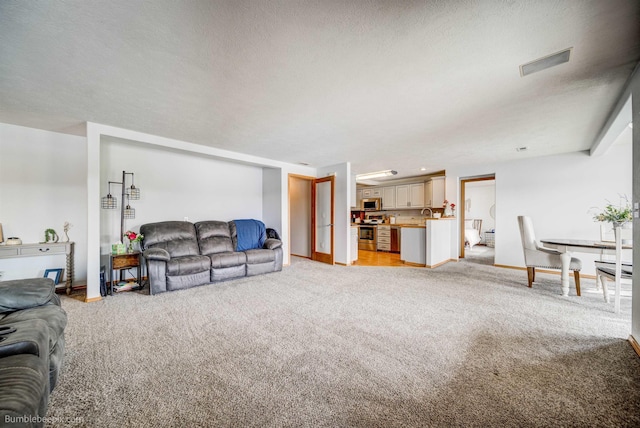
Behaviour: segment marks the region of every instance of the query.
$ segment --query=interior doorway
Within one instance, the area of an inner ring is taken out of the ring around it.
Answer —
[[[288,180],[289,216],[289,225],[290,255],[307,258],[311,259],[312,253],[312,226],[311,222],[312,214],[312,193],[314,177],[301,176],[297,175],[289,174]]]
[[[461,179],[460,216],[460,232],[459,257],[475,263],[493,265],[495,261],[495,221],[496,211],[495,174],[485,176]]]
[[[288,179],[289,223],[289,255],[302,257],[330,264],[334,264],[334,240],[335,182],[333,176],[320,178],[289,174]]]

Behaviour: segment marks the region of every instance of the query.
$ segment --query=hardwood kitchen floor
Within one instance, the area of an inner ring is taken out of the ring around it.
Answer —
[[[396,253],[381,252],[362,250],[358,250],[358,260],[353,264],[357,266],[381,266],[404,267],[412,267],[400,261],[400,254]]]

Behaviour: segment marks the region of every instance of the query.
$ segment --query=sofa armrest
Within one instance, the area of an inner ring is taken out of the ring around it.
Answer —
[[[30,279],[23,279],[0,282],[0,313],[9,312],[40,306],[50,303],[55,298],[55,285],[52,279],[48,278],[32,278]]]
[[[269,249],[271,250],[282,247],[282,241],[277,239],[271,238],[269,238],[265,240],[263,247],[263,249]]]
[[[150,248],[152,249],[148,249],[143,252],[143,256],[148,260],[169,261],[171,259],[169,252],[161,248]]]

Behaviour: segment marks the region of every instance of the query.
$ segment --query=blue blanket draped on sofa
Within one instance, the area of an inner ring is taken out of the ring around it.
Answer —
[[[258,220],[250,219],[242,219],[240,220],[233,220],[236,226],[237,238],[237,251],[243,251],[253,249],[262,248],[266,239],[266,229],[264,223]]]

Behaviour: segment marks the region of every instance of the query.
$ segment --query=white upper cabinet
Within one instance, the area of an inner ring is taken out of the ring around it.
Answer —
[[[419,208],[423,208],[425,205],[425,183],[410,184],[410,192],[411,198],[410,202],[412,207]]]
[[[382,188],[364,188],[363,190],[362,188],[363,194],[363,198],[382,198]]]
[[[410,194],[409,185],[401,185],[396,187],[396,208],[406,208],[410,207]]]
[[[396,186],[390,186],[382,188],[382,209],[392,209],[396,207]]]
[[[429,207],[429,208],[433,207],[433,184],[432,180],[430,180],[425,183],[425,207]]]
[[[436,177],[431,180],[432,184],[432,207],[437,208],[441,208],[446,197],[445,188],[445,183],[446,181],[444,176],[442,177]]]
[[[436,208],[441,207],[445,197],[445,177],[435,177],[426,182],[412,183],[379,187],[373,187],[358,189],[356,193],[356,207],[360,207],[362,198],[382,198],[382,210],[431,207]]]
[[[425,183],[417,183],[413,184],[401,185],[396,186],[396,208],[420,208],[424,207],[425,195]]]

